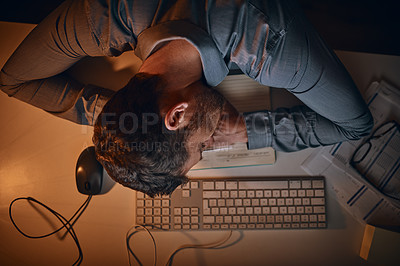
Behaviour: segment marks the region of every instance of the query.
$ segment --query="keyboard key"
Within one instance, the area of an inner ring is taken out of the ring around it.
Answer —
[[[242,199],[235,199],[235,206],[242,206],[243,204],[243,203]]]
[[[190,184],[190,188],[193,189],[198,189],[199,187],[199,183],[196,181],[191,181]]]
[[[315,196],[316,197],[324,197],[324,190],[315,190],[315,194],[314,192]]]
[[[304,213],[304,206],[300,206],[296,207],[296,213],[300,214]]]
[[[246,207],[245,209],[245,213],[249,215],[252,214],[253,214],[253,208],[251,207]]]
[[[136,212],[138,214],[136,215],[143,216],[144,214],[144,208],[138,208]]]
[[[271,206],[275,206],[276,204],[276,199],[269,199],[269,205]]]
[[[285,199],[286,205],[290,205],[288,206],[293,205],[293,199],[291,198],[287,198]]]
[[[197,224],[192,224],[191,226],[191,230],[192,229],[196,230],[199,229],[199,225]]]
[[[309,197],[313,197],[314,195],[314,191],[312,190],[306,190],[306,196]]]
[[[261,190],[257,190],[256,193],[256,197],[258,198],[262,198],[264,196],[264,192]]]
[[[282,214],[286,214],[287,212],[287,207],[279,207],[279,213]]]
[[[301,215],[301,222],[308,222],[309,220],[309,216],[307,215]]]
[[[251,206],[251,200],[249,199],[243,199],[243,205],[246,206]]]
[[[282,190],[281,192],[281,196],[285,198],[289,196],[289,191],[287,190]]]
[[[216,223],[223,223],[224,219],[224,217],[222,216],[217,216],[215,217]]]
[[[209,200],[209,206],[212,207],[216,207],[217,205],[217,200],[216,199],[213,199]]]
[[[182,208],[182,214],[185,215],[189,215],[190,213],[190,208],[186,207],[184,208]]]
[[[297,190],[290,190],[289,192],[289,196],[292,197],[297,197]]]
[[[144,200],[137,200],[137,207],[144,207]]]
[[[156,216],[155,218],[154,216],[154,223],[157,224],[161,224],[161,217],[160,216]]]
[[[265,190],[264,193],[264,197],[268,198],[271,197],[272,197],[272,191],[270,190]]]
[[[324,184],[323,180],[313,180],[312,183],[312,187],[315,188],[324,188]]]
[[[272,196],[278,198],[276,197],[280,197],[280,191],[278,190],[273,190],[272,192]]]
[[[230,190],[234,190],[238,188],[238,185],[236,181],[227,181],[226,184],[226,189]]]
[[[225,199],[218,199],[217,203],[219,207],[224,207],[225,205]]]
[[[182,212],[181,208],[174,208],[174,215],[181,215],[182,213]]]
[[[215,222],[215,217],[213,216],[203,216],[203,223],[207,224],[208,223],[212,224],[213,223]]]
[[[214,188],[214,182],[204,181],[203,184],[203,189],[206,190],[213,190]]]
[[[270,214],[270,207],[263,207],[262,209],[262,213],[265,214]]]
[[[159,208],[154,208],[153,212],[155,213],[153,214],[158,216],[161,215],[161,209]]]
[[[228,211],[227,208],[220,208],[219,213],[222,215],[227,215]]]
[[[241,222],[244,223],[249,223],[249,216],[242,216],[241,218]]]
[[[288,181],[276,181],[270,180],[272,181],[239,181],[239,189],[245,189],[249,190],[254,189],[287,189],[288,187]]]
[[[182,190],[182,196],[183,198],[187,198],[190,197],[190,190]]]
[[[311,188],[311,180],[302,180],[302,188],[307,189]]]
[[[199,217],[197,216],[191,216],[191,223],[193,224],[197,224],[199,221]]]
[[[180,216],[174,216],[174,223],[176,224],[180,224],[182,221],[182,217]]]
[[[230,195],[229,191],[225,190],[220,192],[222,193],[221,194],[222,198],[229,198],[229,193]]]
[[[311,205],[324,205],[325,203],[324,198],[311,198]]]
[[[310,198],[304,198],[302,199],[303,203],[301,204],[306,205],[310,205]]]
[[[325,213],[325,207],[323,206],[314,206],[313,209],[314,209],[314,213]]]
[[[298,190],[297,195],[298,193],[298,197],[305,197],[306,195],[305,190]]]
[[[277,198],[277,204],[278,206],[282,206],[285,205],[285,200],[283,198],[279,198],[278,200]]]
[[[165,199],[163,200],[162,201],[162,206],[164,207],[168,207],[170,203],[170,201]]]
[[[300,180],[292,180],[294,181],[289,181],[289,188],[293,189],[297,189],[301,188],[301,185]]]
[[[232,199],[227,199],[226,202],[226,206],[230,207],[234,206],[234,200]]]
[[[140,225],[144,224],[144,217],[138,217],[136,218],[137,224],[142,224]]]
[[[219,213],[219,208],[211,208],[211,214],[214,215],[218,215]]]
[[[252,191],[247,191],[247,197],[250,198],[254,198],[255,196],[255,191],[251,190]]]
[[[305,209],[305,213],[309,214],[313,212],[313,208],[310,206],[306,206]]]
[[[221,192],[219,191],[203,191],[203,198],[220,198],[221,196]]]
[[[225,182],[223,181],[219,181],[215,182],[215,189],[220,190],[224,190],[225,188]]]
[[[191,208],[190,210],[190,214],[193,215],[198,215],[199,213],[199,209],[197,208]]]

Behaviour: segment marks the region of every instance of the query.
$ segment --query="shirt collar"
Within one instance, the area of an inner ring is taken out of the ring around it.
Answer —
[[[201,57],[203,72],[208,85],[212,86],[216,86],[225,78],[229,71],[222,57],[222,55],[209,35],[204,30],[189,22],[180,20],[182,21],[170,21],[156,25],[145,30],[139,34],[136,48],[135,49],[135,54],[144,61],[160,43],[178,39],[185,39],[194,45],[199,52]]]

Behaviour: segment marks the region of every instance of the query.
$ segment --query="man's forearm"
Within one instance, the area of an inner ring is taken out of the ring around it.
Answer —
[[[272,147],[277,150],[288,152],[296,151],[311,147],[315,147],[329,145],[343,141],[354,140],[366,135],[369,131],[365,125],[360,124],[359,128],[355,127],[342,127],[323,117],[305,106],[297,106],[290,109],[280,108],[275,111],[262,111],[246,113],[245,116],[248,138],[248,143],[249,149],[253,149],[265,147]],[[367,113],[364,117],[360,117],[358,121],[364,121],[366,125],[370,123],[370,118]]]

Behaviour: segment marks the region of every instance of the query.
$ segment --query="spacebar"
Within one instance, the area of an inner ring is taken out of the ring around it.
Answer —
[[[288,181],[282,181],[272,180],[270,181],[239,181],[239,189],[287,189],[288,187]]]

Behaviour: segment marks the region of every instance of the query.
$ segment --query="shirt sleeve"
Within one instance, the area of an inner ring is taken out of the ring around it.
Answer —
[[[261,69],[254,78],[262,84],[273,87],[286,89],[303,102],[305,106],[299,106],[289,109],[280,108],[274,111],[266,111],[247,113],[245,117],[249,140],[249,148],[259,148],[269,146],[282,151],[294,151],[306,148],[332,144],[344,141],[355,140],[367,135],[371,131],[373,124],[372,116],[358,89],[343,65],[332,50],[328,47],[302,13],[298,5],[293,5],[290,10],[294,15],[289,17],[288,23],[277,30],[280,34]],[[282,18],[287,10],[283,8]]]
[[[103,88],[99,88],[89,85],[83,85],[67,75],[64,71],[86,56],[103,56],[105,51],[103,44],[92,30],[89,24],[84,1],[66,1],[41,22],[25,39],[9,59],[0,73],[0,88],[8,95],[35,106],[55,115],[80,124],[93,125],[100,111],[114,91]]]
[[[248,137],[248,149],[254,149],[268,147],[272,147],[276,150],[280,151],[289,152],[297,151],[302,149],[334,144],[338,142],[348,140],[352,138],[347,132],[327,119],[313,111],[306,106],[298,106],[291,108],[279,108],[274,111],[261,111],[245,113],[244,115]]]

